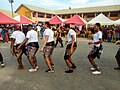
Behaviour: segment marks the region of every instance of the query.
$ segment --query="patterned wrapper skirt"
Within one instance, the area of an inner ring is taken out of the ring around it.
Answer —
[[[65,55],[71,56],[73,54],[77,47],[77,43],[75,41],[73,48],[73,52],[71,53],[70,49],[71,51],[71,44],[68,44],[65,51]]]
[[[45,46],[43,50],[43,54],[44,56],[48,56],[52,55],[54,48],[54,46]]]
[[[13,47],[13,52],[17,58],[18,59],[22,56],[24,51],[23,52],[24,48],[25,47],[23,47],[18,50],[17,47],[20,45],[17,45]]]
[[[99,47],[94,46],[90,52],[89,54],[91,55],[94,60],[97,56],[98,57],[100,49],[99,48]]]
[[[38,49],[39,48],[35,47],[29,45],[26,45],[25,48],[25,55],[29,57],[34,57],[36,53],[38,50]]]

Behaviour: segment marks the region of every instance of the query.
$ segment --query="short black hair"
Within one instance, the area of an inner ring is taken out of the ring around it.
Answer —
[[[45,23],[50,29],[50,23],[49,22],[45,22]]]
[[[64,28],[70,28],[70,25],[69,24],[65,24]]]
[[[26,27],[29,28],[27,27],[32,27],[34,26],[30,24]]]
[[[99,27],[101,26],[100,23],[96,23],[95,25]]]
[[[56,28],[57,28],[61,25],[57,25]]]

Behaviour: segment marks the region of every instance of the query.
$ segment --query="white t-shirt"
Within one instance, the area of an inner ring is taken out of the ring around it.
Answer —
[[[72,35],[74,35],[75,41],[76,43],[76,32],[72,29],[70,29],[68,33],[68,42],[69,44],[72,40],[71,34]]]
[[[25,38],[25,34],[21,31],[14,31],[10,37],[11,38],[15,39],[15,41],[14,45],[15,45],[19,44],[23,42]]]
[[[28,43],[33,42],[38,42],[38,35],[36,31],[35,30],[31,30],[27,32],[26,38],[28,38]]]
[[[40,32],[41,28],[40,26],[39,26],[35,27],[38,29],[36,30]]]
[[[43,34],[44,40],[45,38],[45,36],[48,35],[48,41],[46,42],[50,42],[54,41],[54,32],[50,29],[45,29],[44,33]]]
[[[103,32],[99,31],[98,32],[94,34],[93,39],[94,42],[98,42],[100,38],[101,40],[102,36],[102,33]],[[99,44],[93,44],[98,47],[101,45]]]

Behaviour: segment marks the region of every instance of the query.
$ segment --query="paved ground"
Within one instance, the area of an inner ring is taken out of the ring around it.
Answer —
[[[54,50],[53,57],[55,64],[55,73],[46,73],[45,71],[47,68],[42,55],[43,54],[38,52],[36,56],[37,56],[38,63],[39,69],[37,72],[33,73],[29,73],[28,70],[30,67],[29,63],[26,57],[24,55],[23,58],[23,62],[25,66],[25,70],[20,71],[18,70],[17,69],[17,62],[15,57],[14,56],[13,60],[10,60],[11,57],[9,51],[9,44],[4,44],[0,43],[0,50],[2,53],[4,57],[4,61],[6,66],[5,68],[0,68],[0,90],[120,90],[120,71],[115,71],[113,68],[117,66],[114,56],[118,48],[115,44],[111,43],[104,43],[104,53],[101,58],[101,60],[97,60],[96,58],[96,61],[102,69],[102,75],[92,75],[90,69],[91,65],[89,63],[87,58],[88,52],[89,51],[91,50],[91,46],[88,46],[87,44],[88,40],[79,38],[78,41],[78,47],[76,51],[73,56],[73,61],[76,63],[77,69],[73,71],[75,72],[72,74],[67,74],[63,72],[67,69],[64,59],[63,61],[63,56],[65,48],[59,48],[59,46]],[[40,46],[44,42],[40,40]]]

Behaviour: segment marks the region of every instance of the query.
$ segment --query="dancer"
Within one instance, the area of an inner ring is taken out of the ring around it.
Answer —
[[[22,63],[22,58],[24,46],[22,47],[18,50],[17,47],[22,43],[25,38],[25,36],[23,32],[19,30],[21,29],[19,28],[21,27],[17,26],[15,31],[14,31],[10,37],[11,43],[10,48],[10,52],[12,56],[13,54],[14,53],[17,58],[18,64],[18,70],[20,70],[24,69],[24,67]]]
[[[93,67],[92,69],[91,67],[92,73],[93,74],[101,74],[101,70],[98,66],[94,61],[94,60],[97,56],[98,59],[100,59],[101,52],[100,52],[102,49],[102,44],[101,44],[103,40],[102,39],[102,32],[100,30],[100,23],[96,23],[94,27],[94,31],[95,33],[93,37],[93,42],[89,42],[88,44],[90,45],[93,44],[94,46],[90,53],[89,53],[88,57],[89,61]]]
[[[57,46],[58,42],[62,45],[60,46],[63,47],[63,41],[61,37],[61,33],[60,26],[57,26],[57,30],[56,37],[56,41],[55,48]]]
[[[34,30],[33,29],[32,25],[28,25],[28,27],[27,27],[29,31],[27,33],[25,40],[19,45],[18,50],[27,43],[27,45],[25,47],[25,53],[32,67],[32,68],[27,71],[32,72],[33,72],[37,71],[38,67],[37,65],[37,61],[35,56],[37,51],[38,51],[39,46],[38,41],[38,35],[36,31]]]
[[[67,65],[69,69],[70,70],[64,71],[67,73],[73,73],[73,69],[77,68],[76,67],[71,58],[72,54],[73,54],[77,47],[76,36],[76,32],[72,29],[70,29],[70,25],[67,25],[66,23],[65,28],[65,29],[68,33],[68,45],[67,45],[64,57],[64,61],[65,60]]]
[[[45,72],[52,72],[53,74],[54,70],[53,67],[54,69],[54,64],[51,56],[53,52],[54,48],[54,40],[53,36],[54,38],[54,33],[53,32],[50,28],[50,23],[49,22],[45,22],[44,26],[45,30],[43,34],[44,39],[44,43],[40,49],[40,52],[43,52],[44,58],[48,67],[48,71],[47,69]]]

